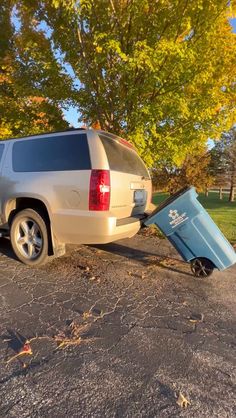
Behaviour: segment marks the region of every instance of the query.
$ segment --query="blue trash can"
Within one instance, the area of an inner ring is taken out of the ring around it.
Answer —
[[[169,240],[183,258],[185,260],[191,263],[192,272],[199,277],[209,276],[215,268],[223,270],[233,265],[236,261],[236,254],[233,248],[224,236],[203,207],[197,199],[198,195],[194,187],[188,187],[181,190],[166,200],[160,205],[145,219],[144,224],[147,226],[151,224],[156,224],[157,226]]]

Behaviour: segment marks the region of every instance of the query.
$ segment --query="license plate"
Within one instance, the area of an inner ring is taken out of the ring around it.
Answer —
[[[145,191],[143,190],[136,190],[134,193],[134,202],[137,203],[144,203],[145,199]]]

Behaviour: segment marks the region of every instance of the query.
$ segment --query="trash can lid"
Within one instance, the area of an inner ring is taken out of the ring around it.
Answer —
[[[151,216],[155,215],[157,213],[165,207],[172,203],[174,201],[181,196],[187,192],[191,190],[195,190],[196,189],[192,186],[186,186],[175,193],[165,200],[159,205],[157,207],[151,214]]]

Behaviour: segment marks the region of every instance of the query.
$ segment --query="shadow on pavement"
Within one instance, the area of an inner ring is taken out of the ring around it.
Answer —
[[[171,271],[187,275],[193,277],[193,275],[181,269],[176,268],[175,265],[181,265],[186,266],[187,263],[183,261],[173,257],[164,256],[161,254],[156,253],[148,252],[116,243],[109,243],[111,244],[106,244],[92,245],[91,247],[128,258],[131,258],[138,261],[147,266],[154,265],[158,266],[164,269],[171,270]],[[155,259],[150,259],[150,257],[155,257]],[[164,261],[166,264],[165,266]]]
[[[27,338],[19,333],[18,331],[10,330],[12,329],[7,329],[7,334],[2,335],[0,338],[7,343],[8,349],[10,349],[17,353],[21,350],[27,340]]]
[[[5,238],[0,238],[0,253],[19,262],[19,261],[15,255],[12,249],[11,244],[9,239]]]
[[[155,252],[148,252],[116,243],[108,243],[110,244],[90,245],[88,246],[92,248],[100,249],[109,253],[114,254],[139,261],[141,263],[146,266],[155,265],[168,270],[178,273],[184,274],[192,277],[192,274],[187,272],[182,269],[176,268],[176,265],[186,265],[185,262],[173,257],[164,256]],[[5,238],[0,238],[0,252],[4,255],[17,261],[19,261],[15,255],[12,249],[11,244],[9,239]],[[150,260],[150,257],[155,257],[155,259]]]

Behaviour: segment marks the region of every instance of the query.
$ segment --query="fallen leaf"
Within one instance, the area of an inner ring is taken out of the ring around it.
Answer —
[[[58,349],[63,348],[64,348],[75,345],[79,346],[82,342],[86,342],[90,340],[88,340],[84,341],[81,334],[83,334],[89,328],[89,324],[85,324],[81,325],[77,324],[75,321],[71,321],[69,325],[66,330],[61,332],[54,336],[54,341],[56,341]],[[87,315],[88,313],[91,317],[91,312],[86,312]]]
[[[86,310],[83,314],[83,318],[86,319],[87,319],[93,316],[92,312],[91,311],[87,311],[86,313]]]
[[[190,322],[195,323],[199,322],[203,322],[204,316],[202,313],[192,313],[188,319]]]
[[[75,339],[61,339],[55,338],[56,341],[58,345],[58,349],[65,347],[71,346],[74,345],[80,345],[82,340],[81,337],[79,337]]]
[[[31,355],[32,354],[32,350],[29,343],[26,342],[23,347],[21,351],[20,352],[20,353],[24,352],[25,355],[26,353]]]
[[[31,347],[27,344],[25,344],[21,350],[21,351],[16,354],[6,361],[6,364],[8,364],[13,361],[19,358],[24,355],[32,355],[33,353]]]
[[[73,320],[72,323],[70,325],[71,336],[75,338],[76,338],[86,331],[87,331],[87,330],[89,326],[89,324],[84,324],[80,325],[76,324]]]
[[[179,396],[176,402],[181,408],[187,408],[188,406],[189,404],[190,406],[190,401],[187,400],[181,392],[180,391]]]

